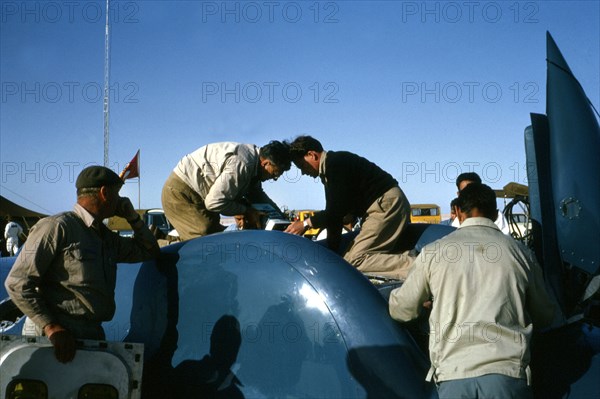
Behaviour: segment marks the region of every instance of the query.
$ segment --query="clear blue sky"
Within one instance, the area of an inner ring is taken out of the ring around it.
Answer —
[[[529,112],[545,113],[545,32],[549,30],[596,108],[600,106],[600,6],[598,1],[439,1],[323,1],[226,2],[176,1],[123,1],[112,4],[110,166],[118,172],[141,149],[141,207],[160,207],[160,188],[180,157],[209,142],[234,141],[258,144],[309,134],[321,140],[327,149],[351,151],[370,159],[395,176],[412,203],[437,202],[446,213],[456,190],[453,182],[458,172],[476,171],[495,189],[515,180],[526,184],[523,130],[530,123]],[[74,178],[85,165],[103,163],[103,105],[102,100],[105,2],[85,1],[1,1],[0,6],[0,56],[1,104],[0,135],[0,194],[22,205],[41,212],[52,213],[70,209],[75,201]],[[292,168],[280,181],[265,183],[264,188],[277,203],[295,210],[324,207],[323,185]],[[128,183],[121,192],[138,203],[137,184]]]

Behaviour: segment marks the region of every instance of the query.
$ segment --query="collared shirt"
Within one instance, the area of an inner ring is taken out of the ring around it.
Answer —
[[[327,151],[323,150],[320,157],[319,168],[319,176],[322,182],[322,183],[325,187],[327,186],[326,167],[326,163]]]
[[[134,231],[134,238],[121,237],[107,228],[104,224],[96,222],[91,214],[77,203],[73,211],[59,214],[42,219],[32,228],[27,241],[14,264],[5,282],[6,288],[15,305],[41,328],[50,323],[56,323],[61,316],[67,316],[98,323],[109,320],[113,317],[115,309],[114,294],[116,282],[116,262],[137,262],[152,258],[152,251],[156,245],[156,241],[144,223],[138,223],[132,227]]]
[[[221,142],[206,145],[183,157],[173,171],[180,179],[201,196],[204,201],[207,210],[225,215],[244,214],[248,207],[239,201],[249,192],[261,192],[265,196],[258,174],[259,163],[259,149],[255,145],[230,142]]]
[[[510,235],[510,228],[508,222],[505,217],[503,213],[499,210],[498,211],[498,215],[494,223],[495,223],[498,228],[506,235]],[[450,225],[457,228],[460,226],[460,222],[457,216],[456,218],[448,223]]]
[[[529,374],[528,364],[530,360],[529,345],[533,327],[542,328],[552,323],[555,307],[545,290],[542,272],[532,252],[511,237],[504,235],[492,221],[486,218],[475,217],[465,220],[458,230],[426,246],[415,260],[412,271],[402,286],[391,293],[389,306],[391,317],[401,321],[407,321],[417,317],[424,302],[431,299],[433,304],[429,321],[430,331],[429,343],[431,368],[428,379],[433,376],[436,381],[441,381],[475,377],[495,373],[517,378],[527,378]]]

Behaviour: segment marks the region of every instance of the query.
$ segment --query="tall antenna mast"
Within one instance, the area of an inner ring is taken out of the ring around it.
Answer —
[[[104,166],[109,168],[109,105],[110,95],[109,91],[110,81],[110,68],[109,29],[109,0],[106,0],[106,13],[105,36],[105,48],[104,71],[104,98],[103,103],[104,125]]]

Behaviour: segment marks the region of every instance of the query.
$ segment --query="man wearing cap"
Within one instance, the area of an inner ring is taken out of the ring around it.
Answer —
[[[260,220],[261,212],[251,206],[252,203],[267,203],[279,210],[277,206],[262,189],[262,182],[271,179],[275,180],[291,167],[288,144],[272,141],[259,149],[256,145],[227,142],[208,144],[183,157],[176,166],[165,183],[162,192],[162,203],[165,214],[177,231],[182,241],[223,231],[226,227],[220,224],[220,215],[232,216],[237,215],[244,215],[248,223],[247,228],[260,228]]]
[[[75,355],[75,339],[105,339],[101,323],[113,318],[115,310],[114,292],[116,281],[116,265],[120,262],[137,262],[150,259],[159,254],[159,247],[154,237],[133,207],[129,199],[118,195],[123,182],[116,173],[102,166],[91,166],[82,171],[76,181],[77,201],[72,212],[65,212],[42,219],[33,227],[26,243],[15,262],[5,282],[5,286],[12,300],[27,317],[23,330],[23,335],[46,335],[54,346],[56,359],[64,363],[71,361]],[[103,219],[118,215],[126,219],[134,231],[133,238],[122,237],[112,232],[102,223]]]

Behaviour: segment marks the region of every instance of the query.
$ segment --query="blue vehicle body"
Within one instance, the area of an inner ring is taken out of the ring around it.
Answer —
[[[130,332],[125,339],[145,343],[147,364],[145,381],[151,380],[153,397],[166,397],[171,392],[193,382],[186,378],[210,351],[210,342],[218,321],[227,316],[232,316],[240,323],[241,345],[235,356],[234,373],[244,386],[239,388],[245,397],[432,397],[435,390],[422,379],[428,367],[426,356],[420,352],[409,335],[388,317],[386,301],[365,277],[329,250],[306,239],[278,232],[246,231],[213,235],[172,247],[165,251],[160,269],[151,263],[143,265],[133,288],[133,307]],[[193,387],[187,386],[184,392],[195,392]]]
[[[549,32],[547,38],[547,115],[531,114],[532,125],[525,130],[525,146],[528,163],[529,197],[534,233],[534,250],[543,268],[548,287],[552,289],[568,325],[537,336],[533,343],[532,368],[537,397],[600,397],[600,333],[598,316],[589,315],[591,296],[584,293],[600,271],[600,247],[598,243],[600,227],[600,129],[596,115],[583,89],[573,74]]]
[[[417,328],[402,325],[389,318],[386,297],[398,281],[376,286],[336,254],[308,239],[273,231],[244,231],[216,234],[163,248],[161,257],[155,261],[118,265],[115,318],[103,325],[108,340],[144,343],[143,398],[203,397],[217,389],[211,381],[216,365],[230,369],[232,378],[227,397],[264,398],[437,398],[435,387],[424,379],[430,364]],[[553,329],[534,336],[532,351],[533,389],[537,398],[559,397],[580,398],[600,397],[600,330],[587,318],[573,318],[584,313],[588,302],[581,298],[591,279],[598,274],[600,261],[598,234],[600,227],[600,128],[585,96],[551,37],[548,35],[548,115],[532,115],[532,125],[525,130],[525,148],[528,160],[529,196],[534,233],[534,247],[549,286],[559,302],[565,322]],[[454,230],[448,226],[412,224],[403,239],[403,249],[417,249]],[[0,291],[0,316],[13,314],[3,284]],[[1,258],[0,278],[3,282],[15,258]],[[20,334],[22,322],[4,326],[3,334]]]
[[[429,361],[407,331],[389,317],[386,300],[369,280],[340,257],[323,246],[301,237],[279,232],[241,231],[213,235],[163,248],[160,260],[142,263],[119,265],[116,314],[113,320],[103,325],[108,341],[125,341],[145,344],[144,360],[143,397],[154,398],[185,397],[190,394],[199,394],[197,370],[203,367],[203,360],[211,351],[211,339],[215,339],[217,323],[224,318],[234,318],[239,324],[241,344],[233,354],[232,370],[241,383],[239,389],[245,398],[292,397],[364,398],[369,397],[436,397],[435,386],[424,381]],[[237,332],[219,330],[220,337],[228,337]],[[234,338],[229,347],[236,347]],[[19,333],[10,329],[5,333]]]

